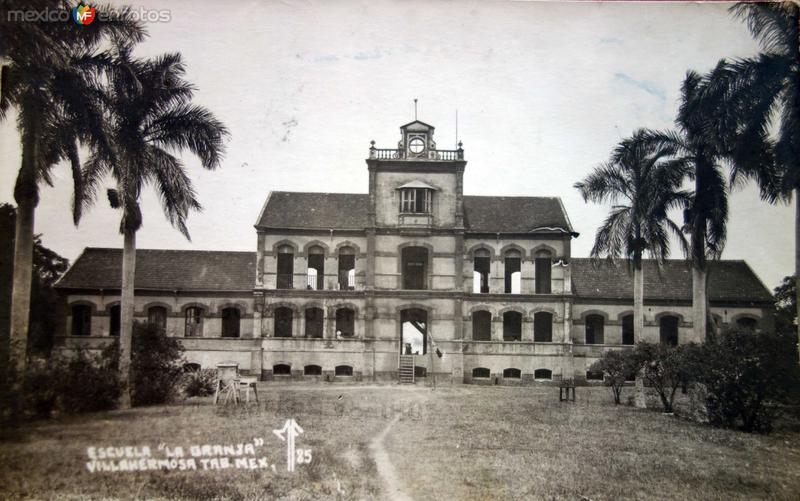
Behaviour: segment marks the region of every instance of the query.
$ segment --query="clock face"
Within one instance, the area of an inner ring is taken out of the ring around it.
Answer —
[[[409,142],[409,149],[412,153],[417,154],[422,153],[425,149],[425,143],[423,139],[418,137],[414,137]]]

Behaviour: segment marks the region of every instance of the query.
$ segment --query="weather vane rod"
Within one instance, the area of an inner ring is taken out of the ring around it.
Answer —
[[[417,98],[415,98],[414,101],[414,119],[417,120]]]

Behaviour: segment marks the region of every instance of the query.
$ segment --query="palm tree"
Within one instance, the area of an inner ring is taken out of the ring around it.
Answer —
[[[686,173],[683,164],[669,160],[674,153],[672,146],[648,142],[648,131],[639,129],[632,136],[620,142],[612,152],[610,160],[600,165],[582,181],[574,185],[580,192],[584,200],[599,203],[608,202],[612,204],[611,212],[596,234],[591,256],[595,258],[605,255],[613,261],[622,255],[632,263],[634,274],[634,337],[641,340],[644,323],[643,298],[643,287],[644,281],[642,259],[645,251],[661,263],[669,254],[669,233],[675,234],[685,249],[686,243],[680,228],[668,216],[669,209],[684,207],[688,194],[680,189]]]
[[[93,195],[102,179],[109,174],[117,186],[107,192],[112,207],[122,209],[120,231],[124,236],[121,294],[120,375],[125,389],[120,403],[123,408],[130,407],[130,366],[133,323],[136,234],[143,222],[139,202],[140,195],[146,184],[152,184],[158,192],[166,218],[189,239],[186,219],[190,211],[202,209],[182,161],[172,153],[185,149],[195,154],[205,169],[215,169],[220,163],[224,148],[223,141],[228,131],[206,108],[191,104],[194,87],[183,79],[185,68],[180,54],[174,53],[147,60],[132,58],[130,44],[120,43],[115,48],[115,61],[110,72],[106,99],[109,112],[108,124],[111,149],[98,151],[85,163],[83,181]]]
[[[128,9],[118,10],[116,16],[99,19],[90,25],[78,27],[71,23],[40,21],[10,22],[10,10],[71,9],[71,5],[61,0],[33,0],[22,4],[15,2],[3,2],[0,13],[4,22],[0,23],[0,39],[4,40],[0,55],[4,63],[0,99],[0,122],[7,117],[10,109],[15,109],[22,148],[21,165],[14,189],[17,212],[14,255],[13,286],[9,343],[9,365],[18,386],[24,377],[30,309],[35,210],[39,201],[39,187],[41,183],[52,185],[51,169],[60,162],[67,161],[71,164],[75,187],[73,209],[73,219],[76,225],[81,217],[82,195],[78,144],[100,149],[103,142],[103,118],[97,76],[109,60],[98,48],[102,41],[110,37],[123,37],[132,41],[140,41],[145,36],[142,26],[132,18]]]
[[[717,134],[731,144],[734,152],[744,157],[755,168],[766,171],[774,167],[778,178],[762,184],[762,197],[772,202],[779,200],[789,201],[794,195],[796,208],[795,229],[795,278],[800,286],[800,5],[793,2],[759,3],[740,3],[730,8],[732,13],[747,24],[750,31],[759,42],[762,51],[755,57],[721,61],[707,79],[708,86],[716,96],[706,101],[718,112],[717,120],[721,125]]]

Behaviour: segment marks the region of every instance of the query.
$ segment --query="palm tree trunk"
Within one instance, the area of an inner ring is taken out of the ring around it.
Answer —
[[[638,342],[643,340],[644,316],[643,297],[644,275],[643,270],[642,255],[641,251],[634,251],[634,315],[633,319],[634,335],[634,340]]]
[[[692,268],[692,283],[693,293],[692,298],[693,312],[692,316],[694,339],[695,342],[702,342],[706,341],[707,305],[706,271],[700,268],[698,265],[694,264]]]
[[[136,230],[124,229],[124,241],[122,269],[121,298],[121,321],[119,353],[119,367],[120,381],[122,385],[122,394],[120,400],[120,408],[126,409],[131,407],[130,376],[134,314],[134,291],[136,248]]]
[[[33,249],[35,201],[22,199],[18,201],[16,214],[12,300],[10,320],[9,355],[9,365],[15,376],[14,380],[16,384],[21,385],[24,378],[26,359],[30,312],[31,286],[33,266]]]
[[[795,223],[795,277],[797,309],[797,314],[795,322],[796,332],[800,333],[800,188],[795,188],[794,199],[796,212]],[[800,353],[800,334],[798,334],[798,350]]]

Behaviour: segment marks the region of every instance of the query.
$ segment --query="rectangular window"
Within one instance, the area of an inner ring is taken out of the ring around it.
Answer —
[[[538,294],[547,294],[551,293],[551,258],[548,257],[544,258],[535,258],[535,292]]]
[[[423,213],[427,214],[432,212],[432,197],[430,189],[422,188],[410,188],[401,190],[401,198],[400,211],[403,213]]]
[[[489,293],[490,262],[491,257],[476,256],[474,258],[474,292],[479,293]]]
[[[520,274],[521,266],[521,258],[507,257],[505,259],[505,293],[512,293],[519,294],[520,292],[521,272]]]

